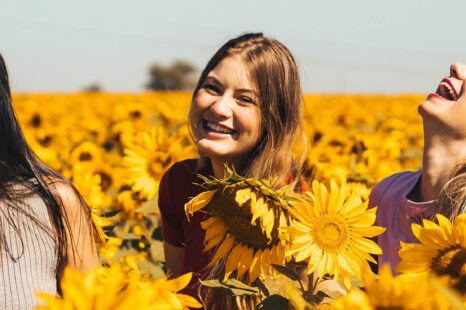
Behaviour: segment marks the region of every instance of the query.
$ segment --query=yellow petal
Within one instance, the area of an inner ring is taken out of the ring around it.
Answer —
[[[185,211],[188,218],[189,219],[193,214],[195,212],[205,207],[212,199],[217,190],[212,190],[214,191],[206,191],[201,193],[192,199],[187,203],[185,205]]]
[[[235,200],[238,204],[240,206],[241,206],[245,203],[251,199],[251,190],[250,188],[246,188],[244,189],[238,190],[236,191]]]
[[[238,268],[240,258],[242,254],[245,249],[241,243],[238,243],[233,249],[228,256],[225,266],[225,280],[227,279],[232,272]]]
[[[164,288],[173,292],[176,292],[186,287],[190,282],[192,277],[192,273],[187,273],[174,279],[164,281]]]
[[[244,274],[248,269],[251,263],[253,256],[253,248],[246,247],[245,252],[244,250],[239,261],[237,277],[239,279],[241,279]]]
[[[251,204],[251,207],[253,211],[253,215],[251,220],[251,224],[255,225],[255,222],[257,218],[261,215],[266,208],[267,206],[262,197],[259,197],[256,202],[255,205]]]
[[[262,249],[259,249],[255,254],[252,260],[249,268],[249,279],[250,283],[256,280],[261,270],[261,261]]]
[[[206,268],[210,267],[216,263],[218,261],[226,256],[231,249],[235,240],[236,239],[232,236],[228,236],[221,244],[218,248],[212,260],[206,267]]]

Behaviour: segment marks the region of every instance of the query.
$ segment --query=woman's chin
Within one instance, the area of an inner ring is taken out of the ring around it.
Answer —
[[[211,143],[205,143],[201,140],[198,144],[197,146],[200,153],[204,154],[210,158],[212,160],[217,161],[215,160],[226,161],[230,156],[231,158],[231,150],[227,150],[217,145],[211,145]]]

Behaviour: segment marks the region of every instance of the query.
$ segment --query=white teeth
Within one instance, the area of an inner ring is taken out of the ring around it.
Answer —
[[[455,90],[446,82],[442,81],[440,84],[440,86],[442,86],[446,88],[454,101],[455,100],[457,99],[457,95]]]
[[[211,122],[207,122],[207,127],[208,127],[213,130],[219,132],[229,134],[231,134],[233,131],[222,126],[220,126],[216,124]]]

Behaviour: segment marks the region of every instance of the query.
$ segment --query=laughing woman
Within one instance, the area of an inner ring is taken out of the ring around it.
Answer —
[[[93,236],[93,226],[89,211],[82,198],[69,181],[38,159],[26,142],[13,110],[8,76],[3,58],[0,54],[0,205],[0,309],[33,309],[38,303],[35,292],[39,291],[54,294],[59,291],[58,282],[63,269],[67,264],[83,272],[99,265],[98,258]]]
[[[434,219],[435,213],[440,213],[452,221],[461,213],[465,212],[464,205],[462,208],[455,202],[456,198],[451,201],[450,207],[441,199],[442,187],[448,194],[452,191],[448,186],[444,188],[445,184],[448,185],[453,171],[464,173],[464,168],[455,168],[457,164],[463,162],[466,155],[466,82],[466,64],[454,63],[450,69],[450,75],[442,80],[438,87],[436,93],[431,93],[425,101],[419,105],[418,110],[423,120],[424,134],[424,141],[423,164],[422,170],[415,172],[405,171],[386,178],[376,185],[369,196],[369,207],[378,206],[376,224],[387,228],[387,232],[378,237],[378,242],[384,253],[379,256],[379,269],[384,263],[389,263],[393,271],[400,260],[398,252],[400,248],[400,241],[413,244],[417,239],[411,231],[411,223],[421,223],[423,219]]]

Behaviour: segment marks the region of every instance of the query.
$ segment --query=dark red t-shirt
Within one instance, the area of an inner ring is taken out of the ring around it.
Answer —
[[[213,174],[210,164],[204,169],[197,171],[198,159],[190,159],[175,163],[163,176],[159,188],[159,206],[161,215],[162,229],[162,234],[165,242],[177,247],[184,247],[185,250],[179,273],[180,275],[185,273],[192,272],[193,276],[191,282],[183,292],[193,296],[197,296],[197,290],[199,283],[199,279],[205,271],[203,268],[212,260],[212,252],[203,252],[204,247],[203,243],[205,232],[201,227],[200,223],[209,217],[207,214],[202,212],[195,212],[188,222],[184,209],[185,203],[205,190],[200,185],[204,182],[197,176],[200,174],[207,177]]]

